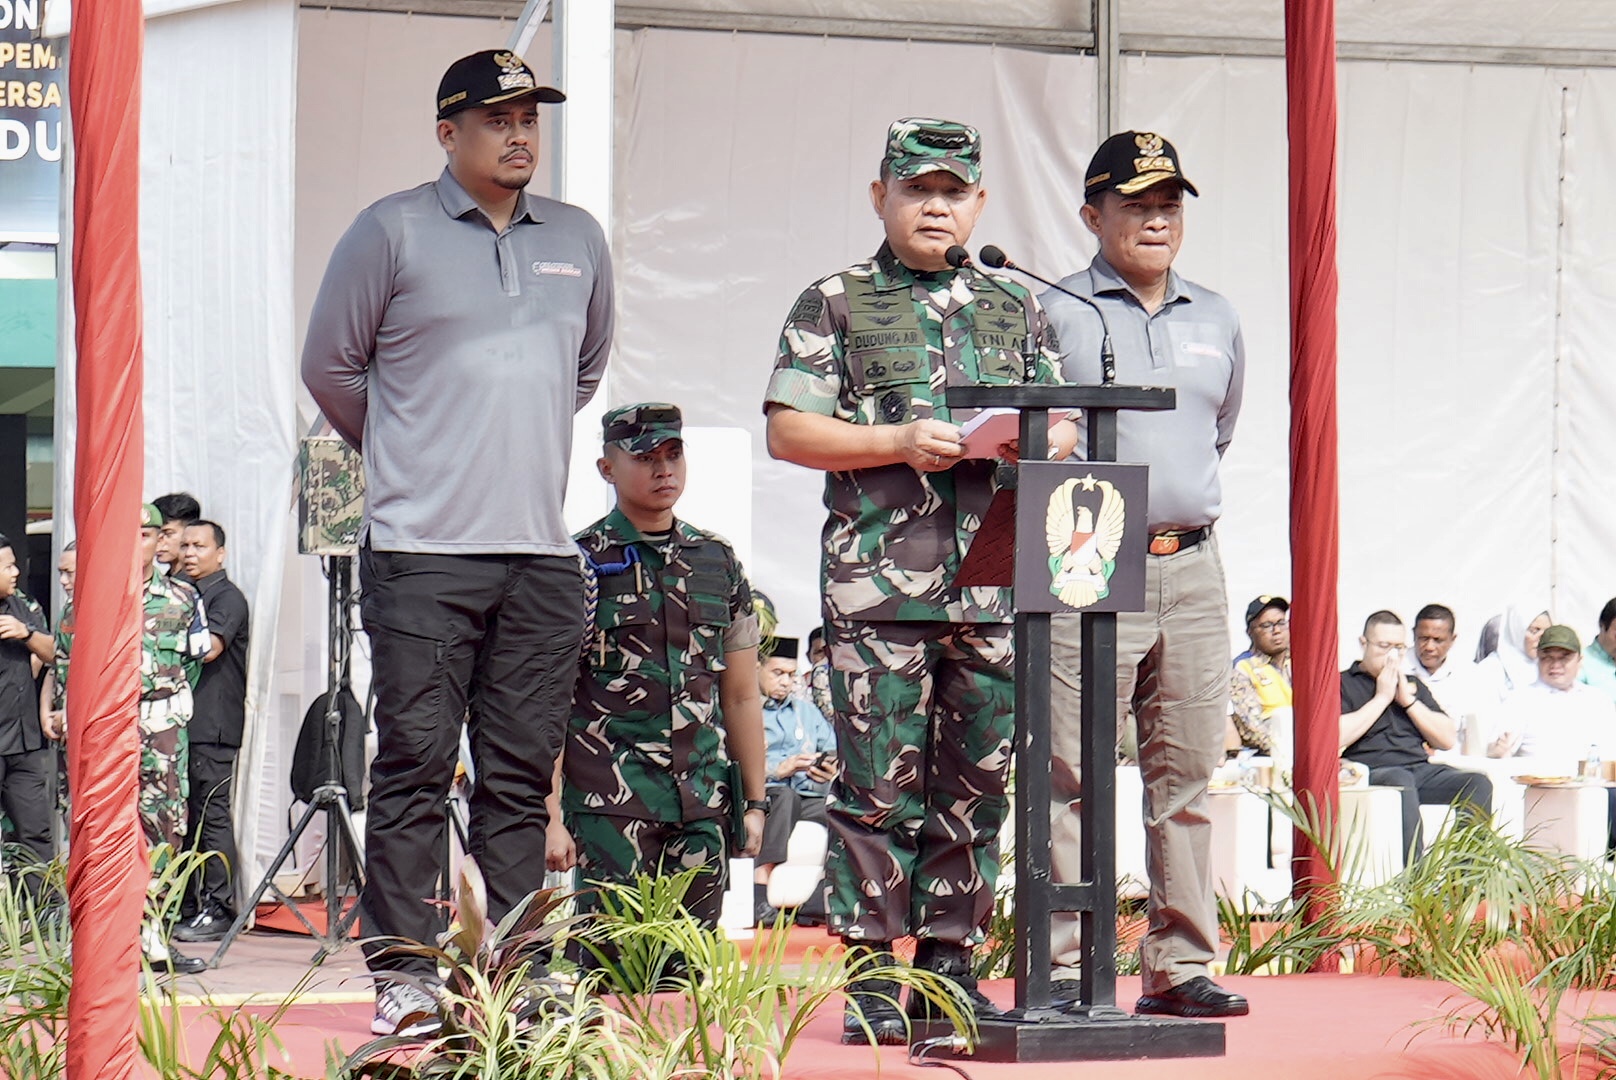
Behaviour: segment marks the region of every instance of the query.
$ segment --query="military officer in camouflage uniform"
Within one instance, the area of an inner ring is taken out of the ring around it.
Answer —
[[[154,504],[144,504],[142,522],[143,573],[140,723],[141,747],[139,814],[149,844],[169,844],[177,850],[182,846],[187,824],[187,751],[186,730],[191,714],[191,695],[207,648],[205,620],[201,620],[196,589],[165,574],[155,559],[163,518]],[[70,600],[57,628],[56,675],[58,686],[66,687],[74,632],[74,615]]]
[[[953,587],[952,582],[998,486],[993,458],[965,458],[957,423],[967,419],[943,403],[947,385],[1057,382],[1058,349],[1038,302],[1021,286],[1005,280],[995,286],[974,268],[952,269],[945,254],[967,240],[984,203],[978,132],[965,124],[918,118],[893,123],[871,199],[887,238],[874,257],[814,283],[799,296],[786,321],[765,400],[772,455],[827,473],[822,578],[834,717],[842,769],[830,792],[830,924],[846,940],[887,956],[894,938],[919,937],[916,964],[956,979],[984,1016],[997,1010],[974,989],[969,956],[991,911],[1013,728],[1012,614],[1008,589]],[[904,1019],[888,999],[897,989],[882,979],[857,984],[844,1023],[844,1041],[900,1042],[906,1035]],[[1076,429],[1065,420],[1051,432],[1059,454],[1075,443]],[[922,1015],[924,1002],[911,996],[910,1014]],[[1014,459],[1016,447],[1007,443],[999,456]]]
[[[148,844],[169,844],[176,852],[182,847],[187,825],[188,746],[186,732],[192,711],[192,693],[211,640],[195,588],[169,576],[155,559],[164,517],[153,504],[143,505],[141,529],[143,571],[139,722],[141,750],[137,809]],[[206,968],[204,961],[175,953],[149,934],[145,945],[153,967],[191,974]],[[58,686],[66,687],[74,633],[74,614],[70,600],[57,627],[56,674]]]
[[[597,462],[602,476],[615,488],[617,509],[576,536],[599,594],[584,646],[558,778],[561,815],[551,809],[546,862],[553,871],[578,866],[585,881],[631,882],[640,874],[698,869],[685,907],[709,926],[716,924],[725,883],[733,800],[744,800],[744,832],[738,854],[755,854],[765,818],[764,738],[757,676],[759,629],[749,586],[732,548],[719,537],[677,519],[672,510],[686,479],[679,408],[650,402],[611,410],[603,418],[604,456]],[[738,771],[744,791],[733,790],[732,775]]]

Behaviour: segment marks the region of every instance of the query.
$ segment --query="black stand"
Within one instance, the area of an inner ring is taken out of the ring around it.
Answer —
[[[363,844],[355,825],[340,759],[341,703],[350,686],[352,634],[348,623],[353,594],[351,556],[331,556],[329,566],[329,665],[324,747],[326,765],[323,782],[317,787],[309,804],[210,959],[209,966],[217,968],[228,949],[241,934],[266,891],[270,893],[299,919],[319,946],[311,961],[317,963],[344,947],[361,908],[357,900],[364,883]],[[318,814],[325,814],[324,870],[325,930],[318,929],[274,880],[293,853],[297,843]],[[356,900],[348,912],[343,912],[344,883]]]
[[[1050,854],[1051,749],[1050,614],[1018,611],[1015,617],[1016,755],[1015,1007],[1004,1021],[983,1020],[974,1059],[993,1062],[1061,1061],[1216,1056],[1225,1053],[1225,1026],[1217,1022],[1133,1016],[1116,1007],[1115,779],[1117,638],[1114,612],[1081,614],[1082,681],[1081,716],[1081,784],[1082,882],[1057,884],[1051,880]],[[1176,392],[1168,387],[1032,385],[950,387],[945,397],[950,408],[1012,407],[1021,410],[1019,448],[1023,461],[1043,461],[1047,453],[1048,410],[1082,409],[1088,425],[1088,461],[1116,461],[1117,411],[1174,409]],[[1050,998],[1050,915],[1055,912],[1078,912],[1081,926],[1080,1001],[1054,1008]],[[915,1032],[915,1040],[952,1035],[949,1025],[927,1024]]]

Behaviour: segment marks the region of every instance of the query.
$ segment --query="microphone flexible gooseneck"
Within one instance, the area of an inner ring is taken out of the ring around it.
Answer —
[[[1012,261],[1001,248],[994,245],[986,245],[979,250],[981,262],[991,268],[1011,270],[1025,275],[1061,293],[1086,304],[1094,310],[1102,323],[1101,365],[1102,386],[1115,383],[1116,373],[1115,358],[1108,325],[1102,309],[1092,297],[1084,296],[1019,265]]]
[[[961,245],[952,245],[945,253],[945,259],[952,268],[959,269],[969,268],[976,271],[977,275],[1019,305],[1023,303],[1022,299],[1009,290],[1006,286],[991,275],[982,272],[971,259],[967,250]],[[1033,343],[1033,339],[1030,326],[1029,333],[1023,340],[1021,350],[1026,381],[1031,382],[1036,381],[1038,352]]]

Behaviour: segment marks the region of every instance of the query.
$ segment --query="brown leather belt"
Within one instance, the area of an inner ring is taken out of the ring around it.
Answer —
[[[1155,534],[1150,539],[1148,549],[1149,553],[1155,555],[1170,555],[1194,547],[1211,535],[1211,525],[1186,532]]]

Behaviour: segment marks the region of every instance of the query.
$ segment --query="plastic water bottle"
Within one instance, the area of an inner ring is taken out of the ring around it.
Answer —
[[[1583,779],[1597,781],[1602,779],[1602,766],[1599,748],[1596,744],[1590,744],[1583,765],[1582,775]]]

